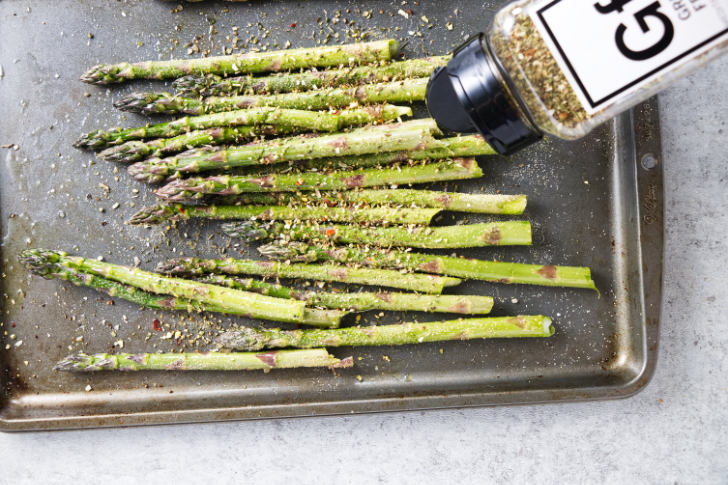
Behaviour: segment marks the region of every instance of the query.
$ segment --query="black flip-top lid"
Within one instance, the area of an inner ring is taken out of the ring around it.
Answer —
[[[526,115],[507,96],[493,61],[489,59],[483,34],[477,34],[469,39],[454,52],[452,58],[445,67],[438,68],[432,75],[428,84],[426,98],[429,112],[443,131],[448,132],[470,133],[479,132],[494,149],[502,154],[508,154],[523,148],[540,139],[541,135],[528,119]]]

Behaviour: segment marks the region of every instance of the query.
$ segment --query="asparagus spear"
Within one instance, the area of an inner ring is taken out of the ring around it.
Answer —
[[[368,250],[364,248],[349,247],[323,248],[304,243],[289,242],[285,244],[271,244],[259,247],[260,254],[272,259],[297,262],[331,261],[362,265],[377,268],[392,268],[425,272],[500,283],[596,289],[589,267],[544,265],[491,261],[399,251]]]
[[[428,138],[417,151],[396,151],[373,154],[323,158],[292,162],[289,167],[304,171],[308,170],[313,171],[348,170],[359,168],[377,167],[398,162],[411,162],[417,160],[470,157],[484,155],[491,155],[495,153],[479,134],[471,136],[460,136],[443,139]],[[281,169],[277,166],[269,166],[255,172],[261,174],[280,173]]]
[[[306,135],[266,141],[214,151],[207,149],[190,150],[179,155],[162,159],[154,158],[133,164],[128,167],[128,173],[136,179],[152,183],[159,182],[172,175],[194,173],[254,165],[263,165],[281,162],[344,155],[353,155],[374,153],[390,150],[416,150],[423,149],[422,142],[429,140],[435,144],[432,134],[438,132],[436,124],[431,118],[400,123],[361,128],[348,132],[312,137]]]
[[[258,329],[243,327],[220,334],[215,340],[213,345],[218,349],[243,350],[256,350],[287,347],[306,348],[325,346],[369,346],[415,344],[427,342],[497,338],[538,337],[549,337],[554,334],[551,318],[540,315],[520,315],[513,317],[487,317],[423,323],[413,322],[391,325],[329,329],[296,330],[288,331],[277,329]]]
[[[329,46],[239,54],[186,60],[150,61],[134,63],[102,64],[93,67],[81,76],[82,81],[93,84],[112,84],[134,79],[169,79],[189,75],[199,75],[209,73],[224,75],[235,75],[245,73],[259,73],[285,71],[313,67],[326,67],[354,65],[390,60],[398,53],[398,44],[394,39],[337,46]]]
[[[436,68],[444,66],[451,56],[435,56],[394,62],[378,66],[366,66],[336,69],[306,71],[298,73],[284,73],[261,77],[252,76],[224,77],[213,74],[198,76],[185,76],[174,80],[173,85],[178,94],[184,96],[216,96],[250,94],[272,94],[285,92],[304,91],[348,85],[392,81],[404,79],[429,77]]]
[[[344,108],[353,104],[398,103],[411,103],[425,100],[426,89],[429,78],[415,78],[393,82],[370,84],[347,88],[327,88],[299,93],[288,93],[268,95],[259,95],[217,96],[205,98],[192,98],[175,96],[165,92],[138,92],[132,93],[115,102],[114,106],[123,111],[150,114],[170,114],[183,113],[195,115],[264,106],[308,110],[325,110],[333,108]]]
[[[341,115],[320,111],[296,110],[266,107],[246,110],[239,110],[194,117],[184,117],[172,121],[139,127],[125,128],[118,128],[110,130],[96,130],[83,135],[73,144],[77,148],[99,149],[133,140],[156,138],[167,138],[180,135],[195,130],[217,127],[248,126],[256,126],[245,133],[249,137],[263,135],[278,130],[282,132],[303,131],[338,131],[343,122]],[[351,119],[349,115],[344,115],[345,119]]]
[[[289,126],[279,127],[270,125],[266,126],[240,126],[226,127],[222,126],[189,132],[170,138],[163,138],[147,141],[131,140],[119,145],[110,147],[99,153],[98,157],[107,161],[129,163],[152,157],[163,157],[194,148],[212,145],[229,144],[237,144],[243,141],[263,135],[281,135],[304,131],[305,128]],[[392,105],[375,105],[326,114],[337,119],[339,128],[393,120],[412,115],[411,108]]]
[[[444,288],[458,285],[462,281],[455,278],[416,274],[404,274],[398,271],[366,268],[351,268],[339,265],[321,264],[291,264],[279,262],[231,259],[221,259],[177,258],[160,263],[157,267],[157,271],[167,274],[182,275],[203,275],[211,273],[234,275],[242,274],[281,278],[301,279],[389,287],[430,294],[440,294]]]
[[[298,241],[316,241],[324,243],[355,244],[364,244],[387,247],[404,247],[438,249],[531,244],[531,226],[529,221],[510,221],[431,227],[424,226],[406,227],[363,227],[351,225],[287,224],[277,222],[267,223],[260,223],[256,221],[225,223],[222,228],[227,235],[250,242],[280,239]]]
[[[180,202],[198,200],[211,195],[234,195],[249,192],[286,192],[324,190],[349,190],[360,187],[407,184],[416,184],[430,182],[478,178],[483,174],[475,159],[456,159],[449,161],[388,169],[375,168],[329,173],[331,174],[315,173],[266,175],[259,177],[233,176],[215,176],[204,178],[191,178],[173,181],[158,189],[154,194],[163,199]]]
[[[237,144],[248,141],[259,136],[278,135],[286,135],[294,133],[293,129],[268,126],[215,127],[202,130],[191,131],[171,138],[160,138],[147,141],[137,140],[131,140],[118,145],[113,145],[96,154],[98,158],[108,162],[131,163],[148,158],[169,156],[189,149],[222,144]]]
[[[262,353],[254,352],[244,352],[162,353],[114,354],[102,353],[90,355],[83,353],[71,355],[58,362],[54,369],[61,371],[86,372],[112,370],[123,371],[157,370],[170,371],[216,371],[269,370],[275,368],[329,367],[353,367],[353,358],[339,359],[331,355],[324,349],[298,350],[271,351]]]
[[[248,291],[262,291],[268,295],[283,298],[291,298],[305,301],[308,306],[343,309],[358,311],[378,310],[435,312],[469,314],[488,314],[493,307],[493,298],[487,296],[465,295],[423,295],[407,293],[389,292],[357,292],[353,293],[314,291],[298,291],[278,285],[274,285],[247,278],[242,279],[212,274],[200,280],[205,282]],[[261,284],[269,286],[265,289],[261,288]]]
[[[133,224],[159,224],[168,221],[198,218],[221,220],[245,220],[249,219],[264,220],[304,220],[350,222],[362,222],[382,224],[429,224],[433,217],[441,210],[424,208],[362,207],[354,208],[350,207],[302,206],[197,206],[177,204],[162,204],[151,207],[145,208],[133,215],[129,222]]]
[[[96,275],[73,270],[60,265],[48,263],[44,270],[43,277],[47,279],[61,279],[72,283],[77,286],[87,286],[112,296],[124,299],[148,308],[164,310],[182,310],[190,312],[194,311],[199,312],[203,311],[230,314],[237,314],[236,310],[231,311],[228,306],[214,303],[206,303],[188,299],[150,293],[129,285],[125,285]],[[313,326],[330,327],[336,327],[340,325],[341,318],[347,314],[343,312],[322,311],[314,308],[303,308],[304,315],[300,323]],[[253,289],[248,291],[253,291],[271,296],[282,297]],[[264,282],[255,282],[260,285],[248,285],[252,287],[266,285]],[[244,289],[241,284],[235,289]],[[290,298],[290,296],[283,296],[283,298]]]
[[[351,203],[357,204],[364,203],[375,205],[392,205],[408,207],[428,207],[461,212],[489,214],[520,215],[525,209],[528,198],[524,195],[481,194],[458,193],[409,189],[365,189],[356,191],[295,193],[248,193],[232,196],[215,198],[226,204],[265,204],[276,205],[291,204],[295,205],[316,204],[325,204],[329,206]]]
[[[168,277],[138,269],[80,257],[70,256],[63,252],[37,249],[24,250],[21,258],[28,268],[37,274],[46,277],[56,273],[56,266],[62,266],[74,271],[88,273],[135,287],[148,292],[192,300],[199,303],[215,305],[226,313],[249,316],[250,317],[296,323],[304,323],[308,316],[305,310],[305,303],[298,301],[288,300],[181,279]],[[331,312],[329,316],[331,325],[337,325],[343,315],[341,312]],[[322,313],[317,311],[311,316],[317,326],[322,324]]]

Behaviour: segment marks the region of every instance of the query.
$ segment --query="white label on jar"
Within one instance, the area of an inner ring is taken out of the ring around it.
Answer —
[[[531,17],[578,96],[588,114],[592,114],[627,97],[659,76],[678,69],[716,44],[728,38],[728,0],[545,0],[532,6]]]

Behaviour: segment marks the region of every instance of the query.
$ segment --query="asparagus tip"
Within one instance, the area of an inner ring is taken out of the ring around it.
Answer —
[[[102,85],[116,83],[123,81],[124,79],[118,75],[119,70],[116,66],[105,64],[99,64],[92,67],[80,76],[80,81],[91,84]]]
[[[189,75],[178,78],[173,81],[172,85],[176,93],[185,96],[195,96],[199,95],[209,88],[218,78],[218,76],[211,74],[201,76]]]
[[[117,109],[124,111],[140,113],[157,113],[161,114],[176,113],[179,111],[173,101],[174,97],[167,93],[141,92],[134,92],[124,97],[113,104]],[[174,108],[170,105],[174,104]]]
[[[55,266],[63,256],[67,254],[59,251],[46,250],[38,248],[30,248],[22,251],[19,259],[26,267],[30,271],[43,277],[50,277],[50,274],[55,271]]]
[[[89,149],[94,150],[98,149],[103,148],[109,144],[109,142],[104,135],[104,132],[101,130],[95,130],[90,132],[89,132],[82,135],[73,143],[73,147],[81,149]]]
[[[275,232],[269,230],[276,223],[272,222],[243,221],[241,222],[234,222],[226,223],[221,226],[224,233],[231,237],[241,239],[246,242],[268,241],[275,238]]]
[[[131,177],[142,182],[153,183],[158,183],[163,182],[169,173],[162,159],[156,158],[152,158],[144,161],[133,163],[127,167],[127,171]]]
[[[248,327],[238,327],[237,329],[225,331],[219,334],[213,341],[212,346],[213,350],[218,351],[222,349],[245,348],[251,351],[256,351],[264,349],[266,338],[263,331]]]
[[[181,202],[185,202],[197,200],[203,198],[204,194],[189,190],[189,185],[183,180],[172,180],[172,181],[161,187],[155,191],[155,195],[160,198],[168,201]]]
[[[185,257],[180,259],[171,259],[158,263],[155,269],[156,272],[166,274],[189,274],[191,273],[185,264],[181,264],[185,261]]]
[[[109,162],[124,163],[130,163],[138,161],[142,159],[151,152],[151,151],[145,142],[137,140],[130,140],[120,145],[107,148],[97,154],[97,157],[102,160]]]
[[[302,242],[291,241],[284,245],[277,243],[271,243],[259,246],[257,251],[263,256],[272,260],[283,261],[288,260],[298,262],[314,262],[318,261],[318,257],[309,251],[310,245]]]
[[[144,208],[133,215],[127,222],[133,225],[153,225],[160,224],[164,222],[177,219],[179,216],[179,207],[174,205],[160,204],[155,206]]]
[[[82,353],[77,353],[66,357],[60,361],[54,366],[54,370],[59,371],[68,371],[72,372],[83,371],[92,371],[115,368],[115,362],[108,356],[103,354],[93,355]]]

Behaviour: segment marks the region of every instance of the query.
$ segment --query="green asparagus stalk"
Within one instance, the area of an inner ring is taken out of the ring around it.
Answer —
[[[292,262],[306,262],[327,261],[361,265],[374,268],[389,268],[424,272],[500,283],[596,289],[589,267],[545,265],[491,261],[399,251],[386,251],[352,247],[323,248],[305,243],[290,242],[285,244],[269,244],[258,248],[261,254],[271,259]]]
[[[140,92],[132,93],[115,102],[114,106],[123,111],[148,114],[174,114],[181,113],[196,115],[257,107],[275,107],[308,110],[327,110],[333,108],[343,108],[356,104],[397,103],[411,103],[425,100],[426,89],[429,78],[415,78],[393,82],[370,84],[347,88],[328,88],[312,91],[266,95],[217,96],[205,98],[181,97],[164,92]]]
[[[351,268],[339,265],[321,264],[290,264],[282,262],[230,259],[221,259],[177,258],[160,263],[157,267],[157,271],[167,274],[193,276],[210,274],[211,273],[233,275],[255,275],[267,277],[300,279],[387,287],[432,294],[440,294],[444,288],[458,285],[462,281],[456,278],[417,274],[404,274],[398,271],[366,268]]]
[[[135,79],[168,79],[177,78],[187,75],[200,75],[210,73],[224,75],[252,74],[285,71],[315,67],[327,67],[356,65],[389,60],[398,53],[398,44],[394,39],[337,46],[330,46],[238,54],[185,60],[151,61],[132,63],[104,64],[96,65],[81,76],[82,81],[93,84],[113,84]]]
[[[351,203],[363,202],[380,205],[389,204],[410,207],[427,207],[459,212],[508,215],[521,215],[527,206],[527,195],[514,195],[471,193],[461,193],[406,189],[385,189],[383,190],[366,190],[342,192],[330,194],[324,192],[323,196],[328,196],[327,200],[332,201],[338,200]]]
[[[106,161],[129,163],[152,157],[166,157],[182,151],[205,146],[225,144],[236,144],[263,135],[281,135],[304,131],[306,128],[289,126],[285,127],[269,126],[238,126],[226,127],[222,126],[189,132],[170,138],[161,138],[147,141],[131,140],[119,145],[109,147],[98,154],[99,158]],[[351,126],[388,121],[412,115],[411,108],[392,105],[375,105],[360,108],[341,111],[337,113],[325,113],[330,116],[338,118],[338,124],[341,129]]]
[[[403,151],[385,152],[374,154],[346,156],[340,157],[329,157],[293,162],[289,167],[304,171],[308,170],[313,171],[348,170],[359,168],[377,167],[400,162],[410,162],[418,160],[471,157],[483,155],[492,155],[496,152],[478,135],[460,136],[443,139],[430,138],[424,141],[420,150],[412,151]],[[269,166],[255,172],[262,174],[280,172],[280,166]]]
[[[331,355],[324,349],[309,349],[305,350],[295,350],[273,351],[261,353],[249,352],[155,353],[140,353],[134,354],[126,353],[114,354],[102,353],[89,355],[84,353],[71,355],[57,363],[54,369],[60,371],[85,372],[115,370],[124,371],[158,370],[165,371],[218,371],[267,370],[279,368],[329,367],[336,368],[353,366],[353,358],[339,359]]]
[[[200,149],[187,151],[179,155],[162,159],[154,158],[133,164],[128,167],[129,174],[136,179],[152,183],[159,182],[173,175],[179,175],[254,165],[264,165],[283,162],[344,155],[353,155],[374,153],[390,150],[416,150],[423,149],[423,142],[429,140],[432,144],[436,143],[431,135],[439,131],[434,120],[426,119],[406,122],[361,128],[345,133],[330,134],[317,137],[301,136],[265,141],[219,150]]]
[[[73,144],[77,148],[100,149],[130,141],[154,138],[169,138],[197,130],[218,127],[249,126],[255,127],[243,132],[248,138],[278,131],[283,133],[297,131],[338,131],[343,123],[357,118],[347,114],[343,116],[323,111],[294,110],[278,108],[255,108],[247,110],[239,110],[194,117],[184,117],[172,121],[139,127],[125,128],[118,128],[110,130],[96,130],[83,135]]]
[[[327,244],[333,243],[342,244],[361,244],[385,247],[405,247],[431,249],[440,249],[531,244],[531,226],[529,221],[507,221],[432,227],[423,226],[407,227],[364,227],[352,225],[288,224],[276,222],[261,223],[254,221],[225,223],[221,229],[232,238],[240,238],[248,242],[282,239],[286,241],[312,241]]]
[[[59,264],[52,264],[48,263],[46,271],[41,275],[47,279],[58,279],[66,281],[78,286],[93,288],[114,298],[120,298],[137,304],[143,307],[161,310],[172,310],[221,312],[221,307],[213,304],[204,304],[182,298],[177,298],[167,295],[159,295],[143,291],[138,288],[91,274],[70,269]]]
[[[200,312],[204,311],[228,314],[238,314],[235,309],[231,310],[228,306],[214,303],[207,303],[166,295],[159,295],[143,291],[135,287],[119,283],[93,274],[72,270],[61,265],[48,263],[44,269],[43,277],[47,279],[59,279],[70,282],[77,286],[83,286],[90,287],[107,294],[111,297],[124,299],[147,308],[163,310],[180,310],[190,312]],[[323,311],[313,308],[304,308],[304,315],[300,323],[312,326],[328,327],[338,327],[346,312],[339,312]],[[290,298],[290,296],[274,295],[253,289],[248,291],[252,291],[270,296]],[[248,286],[256,288],[267,284],[263,282],[257,282]],[[244,289],[242,285],[237,285],[235,289]]]
[[[395,81],[403,79],[429,77],[436,68],[444,66],[451,56],[435,56],[394,62],[378,66],[365,66],[317,71],[313,70],[296,73],[283,73],[262,77],[249,75],[234,77],[223,77],[213,74],[201,76],[186,76],[176,79],[172,85],[180,96],[213,96],[261,94],[273,94],[335,87],[345,85],[356,85],[369,83]]]
[[[169,295],[194,301],[204,304],[216,305],[226,313],[271,320],[296,323],[305,323],[307,316],[303,302],[270,297],[264,295],[221,287],[177,278],[173,278],[133,268],[80,257],[70,256],[63,252],[33,249],[23,251],[21,258],[29,269],[42,276],[54,274],[58,265],[74,271],[88,273],[138,288],[151,293]],[[338,325],[343,313],[338,311],[330,313],[331,325]],[[320,326],[322,315],[320,311],[315,311],[313,317],[314,323]]]
[[[216,176],[204,178],[191,178],[173,181],[158,189],[155,193],[158,197],[170,201],[181,202],[199,200],[212,195],[220,195],[227,196],[250,192],[288,192],[322,190],[326,191],[337,190],[349,190],[360,187],[385,186],[478,178],[483,174],[475,159],[456,159],[450,161],[398,168],[384,169],[375,168],[331,173],[274,174],[257,177],[235,176]]]
[[[354,208],[350,207],[302,206],[199,206],[176,204],[163,204],[142,209],[131,217],[129,224],[160,224],[168,221],[185,220],[197,218],[220,220],[248,220],[325,221],[356,223],[397,224],[429,224],[434,216],[439,213],[440,209],[385,207],[364,207]]]
[[[460,212],[487,214],[521,215],[526,207],[527,199],[525,195],[479,194],[461,193],[407,189],[366,189],[355,191],[295,193],[247,193],[233,196],[216,198],[215,200],[221,199],[224,204],[262,204],[279,205],[290,204],[294,205],[321,204],[332,206],[343,204],[355,204],[390,205],[408,207],[427,207]]]
[[[351,310],[360,312],[372,310],[407,311],[413,311],[470,314],[488,314],[493,307],[493,298],[488,296],[464,295],[427,295],[393,292],[357,292],[353,293],[316,291],[299,291],[278,285],[274,285],[247,278],[242,279],[213,274],[200,279],[205,282],[247,291],[263,291],[266,295],[284,298],[290,298],[305,301],[308,306]],[[262,289],[261,284],[269,287]]]
[[[234,277],[211,273],[195,277],[196,280],[204,283],[217,285],[246,291],[250,291],[279,298],[289,298],[298,299],[293,296],[296,292],[294,289],[278,284],[271,283],[251,278]]]
[[[551,318],[540,315],[521,315],[513,317],[487,317],[423,323],[413,322],[391,325],[329,329],[294,330],[288,331],[277,329],[257,329],[244,327],[222,333],[215,340],[213,345],[218,349],[243,350],[247,351],[286,347],[307,348],[326,346],[369,346],[414,344],[455,340],[532,337],[549,337],[554,334]]]
[[[293,129],[283,128],[278,128],[270,126],[251,126],[217,127],[193,131],[170,138],[160,138],[147,141],[137,140],[131,140],[119,145],[113,145],[96,154],[98,158],[108,162],[131,163],[149,158],[170,156],[189,149],[222,144],[239,144],[260,136],[277,135],[286,135],[296,133]]]

